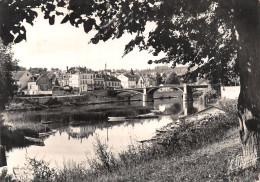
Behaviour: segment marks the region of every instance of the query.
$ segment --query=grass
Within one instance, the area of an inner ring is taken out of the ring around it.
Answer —
[[[129,145],[128,149],[117,155],[110,151],[106,143],[103,143],[97,138],[95,145],[96,158],[87,160],[91,168],[87,168],[84,164],[78,165],[76,164],[70,165],[64,164],[64,169],[51,169],[48,164],[43,160],[37,161],[33,159],[28,159],[29,166],[26,168],[31,170],[32,181],[60,181],[64,182],[75,181],[98,181],[102,182],[109,181],[148,181],[254,181],[258,179],[259,169],[250,168],[245,170],[230,171],[230,162],[237,154],[241,154],[241,148],[238,133],[238,122],[236,118],[236,105],[232,102],[219,102],[220,106],[226,110],[227,114],[216,117],[209,117],[202,121],[196,123],[200,124],[188,123],[184,123],[174,132],[168,132],[160,137],[158,141],[150,145],[144,145],[146,147]],[[10,178],[7,174],[6,178]]]

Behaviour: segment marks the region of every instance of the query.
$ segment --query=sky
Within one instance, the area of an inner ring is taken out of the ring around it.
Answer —
[[[56,18],[54,25],[50,26],[48,20],[44,20],[42,14],[39,14],[39,16],[35,21],[33,26],[26,24],[27,36],[27,40],[14,45],[13,48],[14,54],[14,58],[20,60],[19,65],[27,68],[34,67],[41,67],[66,69],[66,66],[70,67],[75,66],[84,66],[96,70],[104,69],[107,63],[107,69],[140,69],[153,68],[159,64],[154,64],[150,65],[146,62],[151,59],[154,60],[163,57],[162,53],[156,57],[146,51],[139,52],[137,48],[122,58],[125,45],[135,36],[129,34],[125,34],[119,39],[110,40],[106,42],[100,41],[97,45],[89,44],[90,38],[94,36],[95,31],[92,31],[88,34],[85,33],[82,27],[78,28],[71,26],[70,23],[60,24],[62,17]],[[154,28],[153,24],[147,25],[148,30]]]

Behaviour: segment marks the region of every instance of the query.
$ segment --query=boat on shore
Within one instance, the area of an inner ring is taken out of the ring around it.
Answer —
[[[108,117],[108,121],[111,122],[117,122],[129,120],[125,117]]]

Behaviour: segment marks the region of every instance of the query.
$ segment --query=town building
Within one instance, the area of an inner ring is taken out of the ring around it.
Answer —
[[[108,90],[122,89],[121,88],[121,81],[117,78],[113,76],[107,75],[103,75],[104,81],[104,88]]]
[[[136,82],[136,77],[135,75],[127,74],[122,74],[117,77],[121,82],[121,86],[124,88],[136,88],[137,83]]]
[[[63,77],[63,81],[62,85],[64,86],[67,85],[67,81],[66,79],[68,76],[68,85],[72,87],[75,91],[82,92],[93,91],[94,89],[94,73],[92,70],[88,69],[85,67],[71,67],[71,68],[67,70],[67,72]]]
[[[104,89],[104,79],[101,74],[95,73],[94,76],[94,80],[93,78],[94,82],[94,90],[100,90]]]
[[[53,84],[52,86],[52,81],[48,76],[47,74],[42,74],[44,75],[33,75],[30,79],[28,83],[28,88],[25,94],[30,95],[52,95],[52,90]]]
[[[34,95],[38,94],[39,88],[36,82],[37,78],[38,80],[39,75],[33,75],[28,82],[27,92],[26,90],[25,94],[30,95]]]
[[[143,88],[147,86],[147,83],[146,83],[144,78],[143,75],[136,75],[136,87],[139,88]]]
[[[60,81],[59,82],[61,87],[69,86],[69,83],[70,73],[64,73],[60,75],[59,79]]]
[[[81,68],[79,69],[80,73],[80,92],[82,92],[93,91],[94,89],[94,72],[90,70],[88,70],[85,68]]]
[[[22,92],[20,91],[27,89],[28,82],[30,79],[32,75],[29,71],[14,71],[16,72],[12,72],[13,77],[14,81],[14,84],[18,86],[18,92]]]
[[[75,90],[79,90],[80,86],[80,72],[76,71],[77,72],[71,72],[69,75],[69,86],[70,86]]]

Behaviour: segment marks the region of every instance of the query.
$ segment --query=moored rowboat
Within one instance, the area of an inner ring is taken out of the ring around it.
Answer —
[[[41,133],[39,133],[39,137],[43,137],[48,136],[57,132],[57,130],[50,130],[52,131]]]
[[[41,138],[37,138],[29,137],[25,136],[24,138],[29,141],[35,143],[43,143],[43,140]]]
[[[126,117],[108,117],[108,121],[113,122],[126,121],[127,120]]]
[[[157,118],[160,116],[153,114],[155,113],[147,113],[149,114],[145,114],[132,117],[135,119],[146,119],[153,118]]]
[[[41,121],[42,124],[48,124],[52,123],[52,121]]]

